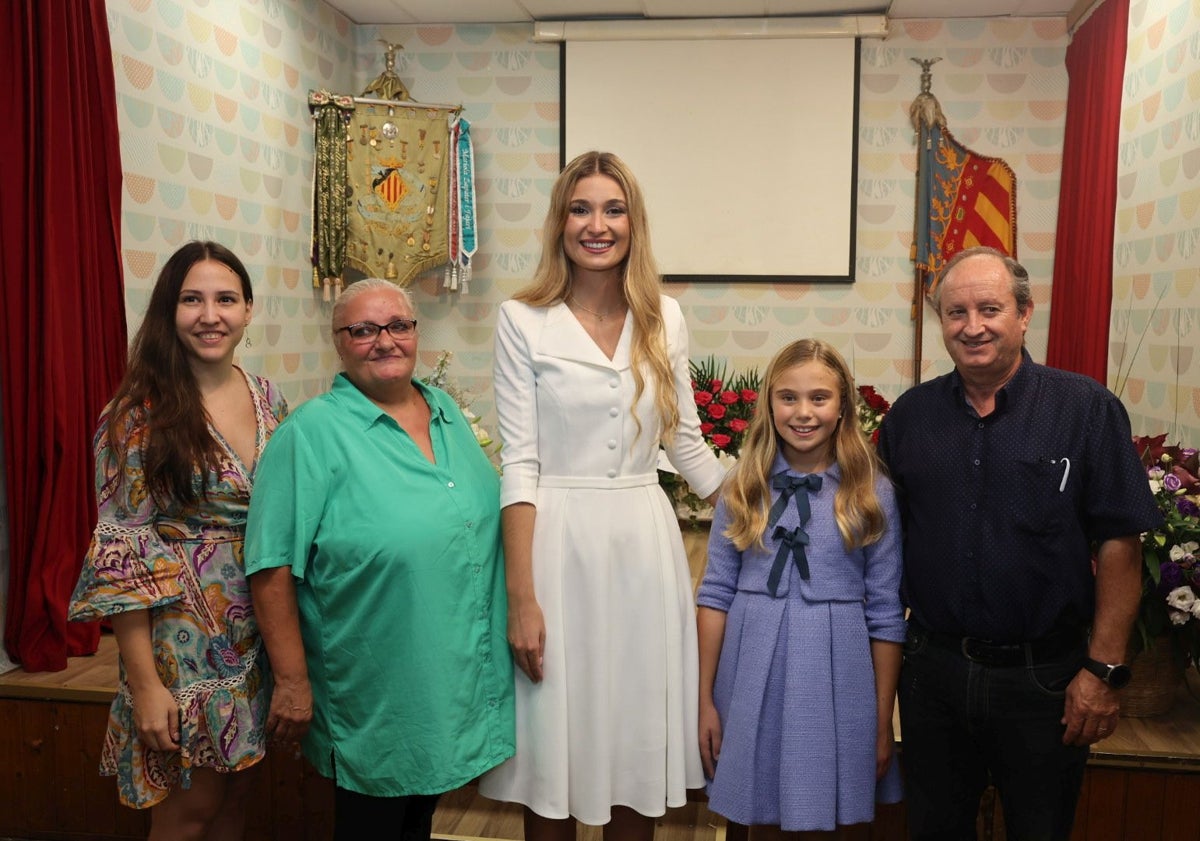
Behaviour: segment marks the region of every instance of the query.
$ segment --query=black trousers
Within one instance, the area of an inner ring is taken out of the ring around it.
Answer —
[[[940,642],[911,621],[898,690],[909,831],[912,841],[958,841],[975,838],[980,797],[990,780],[998,789],[1009,841],[1068,841],[1090,749],[1062,744],[1065,690],[1080,668],[1085,652],[1083,639],[1063,652],[1022,655],[1024,663],[985,664],[968,658],[961,649]]]
[[[433,815],[440,795],[417,795],[394,797],[375,797],[336,787],[335,794],[334,841],[426,841],[430,841]]]

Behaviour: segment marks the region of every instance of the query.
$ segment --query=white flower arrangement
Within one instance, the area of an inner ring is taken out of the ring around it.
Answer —
[[[480,418],[472,409],[473,395],[450,381],[447,370],[453,352],[444,350],[437,357],[432,374],[424,378],[426,384],[439,388],[449,394],[459,406],[470,426],[476,440],[489,458],[494,464],[500,450],[500,446],[480,423]]]
[[[1180,657],[1189,660],[1200,670],[1200,477],[1200,455],[1195,448],[1165,444],[1166,434],[1155,436],[1134,436],[1134,442],[1146,470],[1149,487],[1164,518],[1163,526],[1141,535],[1143,562],[1143,586],[1134,644],[1136,650],[1150,647],[1154,638],[1169,634]]]

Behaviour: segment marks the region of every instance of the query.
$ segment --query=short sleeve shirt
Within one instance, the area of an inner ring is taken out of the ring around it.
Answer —
[[[274,567],[289,566],[296,580],[302,634],[314,700],[314,717],[304,744],[305,755],[322,775],[336,778],[340,787],[379,797],[439,793],[458,787],[512,755],[515,743],[512,665],[506,642],[505,586],[499,526],[499,478],[454,400],[441,390],[416,383],[432,410],[430,432],[436,463],[429,462],[404,430],[339,373],[330,391],[300,406],[277,431],[261,459],[249,513],[246,546],[246,574]]]
[[[982,418],[971,407],[956,371],[915,387],[900,396],[882,424],[879,449],[896,486],[905,533],[902,596],[917,621],[931,630],[1003,641],[1031,641],[1068,626],[1077,628],[1090,624],[1094,611],[1093,549],[1102,541],[1119,536],[1134,536],[1162,522],[1134,447],[1127,413],[1117,397],[1091,378],[1038,365],[1025,353],[1016,375],[997,394],[994,412]]]

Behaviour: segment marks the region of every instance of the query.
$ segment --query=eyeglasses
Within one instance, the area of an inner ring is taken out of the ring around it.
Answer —
[[[352,342],[356,344],[374,343],[384,329],[395,340],[408,339],[416,333],[417,321],[413,319],[397,319],[383,326],[372,322],[360,322],[336,329],[335,333],[343,331],[347,332]]]

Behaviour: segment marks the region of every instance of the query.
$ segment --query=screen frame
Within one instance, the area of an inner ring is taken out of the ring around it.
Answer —
[[[857,213],[859,153],[861,37],[847,36],[846,41],[853,41],[853,67],[850,152],[848,182],[843,189],[848,190],[847,249],[845,267],[826,274],[804,273],[742,273],[730,272],[708,273],[671,272],[668,266],[663,275],[664,281],[678,283],[790,283],[850,284],[854,282],[857,253]],[[559,42],[560,71],[559,78],[560,107],[559,168],[564,168],[569,159],[567,135],[569,118],[567,65],[569,40]],[[790,196],[804,193],[802,184],[781,182],[775,201],[781,208]]]

